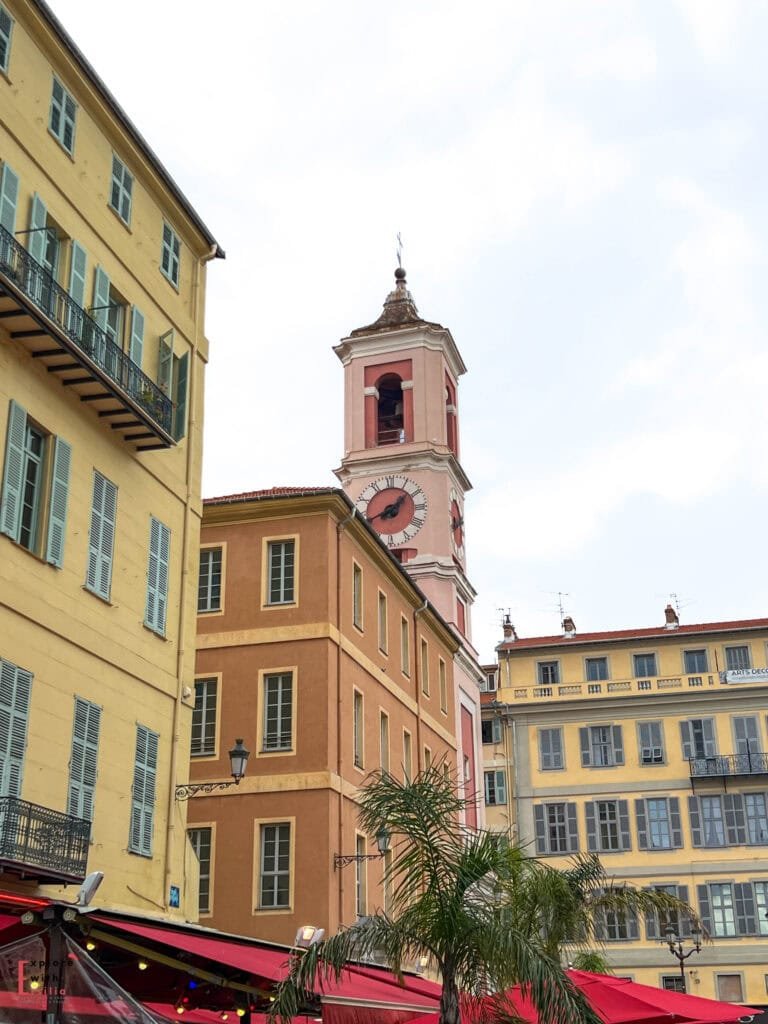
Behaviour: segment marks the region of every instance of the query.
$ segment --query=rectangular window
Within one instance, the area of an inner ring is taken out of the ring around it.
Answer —
[[[67,813],[75,817],[93,820],[94,795],[96,782],[101,707],[79,697],[75,697],[73,735],[70,762]]]
[[[647,823],[650,849],[667,849],[672,848],[671,828],[669,817],[669,809],[667,800],[663,798],[648,798],[646,802]]]
[[[541,854],[573,853],[578,851],[578,831],[576,803],[551,803],[535,805],[534,812],[536,839],[536,853]]]
[[[734,716],[732,720],[735,744],[735,754],[743,756],[760,752],[761,748],[758,720],[756,716]],[[748,757],[744,757],[744,763],[738,765],[749,770],[750,766]]]
[[[707,658],[707,653],[706,649],[697,649],[693,650],[688,650],[684,651],[684,670],[686,674],[696,674],[708,671]]]
[[[7,73],[9,65],[13,21],[5,7],[0,4],[0,70]]]
[[[198,613],[212,612],[221,610],[222,558],[222,548],[205,548],[200,551],[198,591]]]
[[[446,669],[446,663],[441,657],[438,662],[439,678],[440,709],[442,713],[447,714],[448,708],[447,682]]]
[[[542,771],[559,770],[564,767],[562,728],[549,728],[547,729],[538,729],[539,745],[540,767]]]
[[[291,672],[265,674],[263,682],[264,691],[263,732],[262,752],[270,752],[291,750],[293,745],[293,677]]]
[[[362,769],[364,765],[364,727],[363,704],[363,695],[355,689],[353,697],[353,754],[355,767]]]
[[[403,616],[401,616],[400,631],[401,655],[401,670],[404,675],[410,676],[410,634],[408,620]]]
[[[362,631],[363,627],[363,574],[362,569],[357,563],[353,563],[353,623],[355,627]]]
[[[192,718],[191,743],[191,756],[195,757],[215,755],[216,750],[216,726],[218,686],[216,678],[195,680],[195,702]]]
[[[655,765],[664,763],[663,728],[661,721],[638,722],[639,760],[641,765]]]
[[[742,979],[741,974],[716,974],[717,988],[717,999],[722,1001],[735,1002],[740,1003],[744,998]]]
[[[457,620],[456,624],[459,631],[463,636],[466,636],[466,604],[459,598],[457,598]]]
[[[387,599],[385,594],[378,592],[378,646],[380,651],[385,654],[388,652],[388,626]]]
[[[0,508],[0,531],[31,552],[42,555],[51,564],[62,567],[72,449],[63,439],[51,437],[30,421],[23,407],[11,399],[10,405]],[[52,452],[52,465],[49,474],[46,467]]]
[[[747,831],[747,840],[750,845],[768,845],[768,822],[767,793],[744,793],[744,803]]]
[[[49,123],[50,131],[71,156],[74,148],[76,105],[72,96],[67,92],[59,81],[54,76],[53,81]]]
[[[493,718],[481,720],[481,738],[483,744],[497,744],[501,742],[502,735],[501,718],[494,716]]]
[[[638,937],[637,921],[634,914],[611,910],[603,910],[596,915],[595,926],[596,937],[603,941],[628,941]]]
[[[506,778],[503,770],[484,771],[485,791],[485,799],[486,805],[491,806],[505,805],[507,803],[506,790]]]
[[[410,731],[404,730],[403,735],[403,763],[404,781],[409,784],[412,779],[412,744]]]
[[[657,676],[656,656],[655,653],[646,653],[642,654],[637,654],[633,655],[634,669],[635,678],[653,677]]]
[[[425,771],[431,768],[432,762],[432,751],[428,746],[424,746],[423,751],[423,766]]]
[[[624,764],[623,740],[622,727],[617,725],[583,727],[579,729],[580,738],[582,766],[603,767],[611,767]]]
[[[428,697],[430,693],[429,664],[429,658],[428,645],[427,640],[421,639],[420,644],[420,658],[421,680],[422,692]]]
[[[747,644],[725,648],[726,662],[726,669],[730,671],[742,670],[751,668],[751,663],[750,648]]]
[[[110,598],[116,518],[117,486],[94,469],[93,490],[89,534],[88,562],[85,587],[108,602]]]
[[[260,861],[259,908],[264,909],[274,909],[290,907],[290,834],[291,828],[288,822],[278,824],[261,824],[260,829]]]
[[[715,757],[717,753],[714,726],[714,719],[693,719],[680,722],[682,746],[682,755],[684,760],[695,758]]]
[[[366,853],[366,837],[357,834],[356,839],[356,854],[358,858],[355,863],[356,871],[356,883],[355,887],[356,903],[356,914],[358,918],[366,916],[367,910],[367,882],[366,861],[361,859]]]
[[[129,852],[148,857],[152,857],[152,850],[158,755],[159,735],[143,725],[137,725],[131,816],[128,848]]]
[[[20,797],[27,739],[27,731],[32,680],[32,674],[8,661],[0,659],[0,797]]]
[[[711,905],[712,935],[720,937],[737,935],[733,888],[731,883],[713,883],[708,886]]]
[[[699,798],[699,803],[704,841],[703,845],[707,847],[719,847],[725,845],[725,831],[722,802],[720,797],[703,796]]]
[[[200,914],[207,914],[211,912],[211,870],[212,848],[212,827],[207,827],[190,828],[187,834],[199,863],[199,902],[198,909]]]
[[[682,937],[689,937],[691,933],[691,921],[688,915],[681,916],[676,910],[667,910],[660,913],[653,913],[646,915],[646,936],[648,940],[664,938],[667,928],[671,927],[675,934]],[[688,903],[688,887],[674,884],[656,884],[649,887],[649,889],[675,897],[684,902]]]
[[[537,667],[537,673],[538,683],[542,685],[550,685],[559,683],[559,663],[556,661],[549,661],[545,662],[538,662]]]
[[[295,599],[295,540],[290,540],[268,542],[267,548],[268,577],[267,586],[267,604],[272,605],[293,603]]]
[[[615,852],[631,850],[631,837],[629,815],[629,804],[627,800],[604,800],[588,801],[585,805],[585,812],[588,846],[589,852]]]
[[[389,716],[385,713],[380,711],[380,767],[382,771],[388,773],[390,769],[389,729]]]
[[[756,921],[760,935],[768,935],[768,882],[764,881],[753,882],[756,914]]]
[[[169,553],[171,532],[169,528],[152,516],[150,520],[150,539],[148,564],[146,609],[144,622],[147,627],[160,635],[164,636],[166,628],[169,575]]]
[[[178,289],[180,273],[180,239],[173,229],[165,222],[163,228],[161,258],[161,271],[172,284]]]
[[[685,980],[680,974],[667,974],[661,976],[661,988],[667,991],[682,993],[686,992]]]
[[[126,224],[130,224],[132,196],[133,178],[126,166],[117,156],[113,154],[110,199],[110,206]]]
[[[594,658],[586,658],[586,677],[588,681],[603,681],[608,679],[608,663],[606,657],[598,657]]]

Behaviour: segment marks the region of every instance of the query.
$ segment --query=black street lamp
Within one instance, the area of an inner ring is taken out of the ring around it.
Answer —
[[[680,964],[680,969],[683,991],[687,991],[685,975],[685,961],[694,953],[700,952],[702,941],[702,932],[700,927],[697,923],[692,929],[691,938],[693,945],[687,952],[684,950],[682,938],[677,935],[671,923],[665,930],[665,937],[670,953],[676,957]]]
[[[243,740],[239,738],[228,754],[231,766],[232,781],[218,782],[190,783],[177,786],[175,790],[175,799],[180,800],[186,800],[191,796],[201,793],[210,793],[218,789],[228,788],[234,785],[238,785],[245,774],[247,763],[250,753],[243,745]]]
[[[383,826],[376,835],[376,841],[378,850],[378,854],[356,854],[348,855],[334,854],[334,870],[348,865],[351,863],[382,858],[389,851],[391,839],[391,833]]]

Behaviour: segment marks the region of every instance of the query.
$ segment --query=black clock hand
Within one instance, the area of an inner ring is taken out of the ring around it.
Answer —
[[[369,522],[373,522],[376,518],[380,518],[384,520],[392,519],[396,517],[405,499],[405,495],[400,495],[395,501],[389,504],[380,512],[367,518]]]

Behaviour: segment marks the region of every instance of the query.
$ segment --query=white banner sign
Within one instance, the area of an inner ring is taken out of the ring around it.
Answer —
[[[726,683],[731,683],[768,682],[768,668],[756,668],[752,669],[730,670],[725,672],[725,679]]]

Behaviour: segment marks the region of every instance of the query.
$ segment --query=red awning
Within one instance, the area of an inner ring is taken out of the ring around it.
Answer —
[[[144,924],[95,913],[88,916],[89,920],[135,937],[157,943],[244,971],[256,977],[278,982],[287,974],[288,951],[269,949],[237,940],[209,936],[201,932],[183,930],[177,926],[166,927]]]
[[[146,1009],[162,1019],[180,1024],[223,1024],[222,1011],[207,1010],[199,1008],[187,1010],[181,1015],[177,1014],[175,1004],[147,1002],[143,1004]],[[250,1017],[251,1024],[268,1024],[269,1019],[267,1014],[251,1012]],[[233,1009],[227,1012],[229,1024],[240,1021]],[[299,1018],[303,1024],[306,1018]]]

